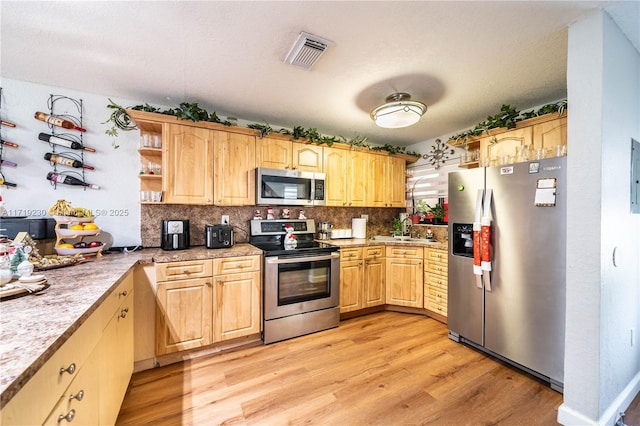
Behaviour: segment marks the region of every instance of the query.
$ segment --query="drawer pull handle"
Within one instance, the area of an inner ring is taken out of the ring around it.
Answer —
[[[126,290],[125,290],[121,292],[120,291],[119,296],[126,297],[128,293]]]
[[[75,411],[76,410],[72,409],[65,415],[59,415],[58,419],[58,423],[63,422],[61,421],[65,420],[68,422],[72,422],[74,419],[75,415]]]
[[[126,317],[129,310],[126,306],[125,308],[121,310],[120,316],[121,318],[125,318]]]
[[[76,399],[78,401],[82,401],[82,400],[84,396],[84,392],[85,391],[81,390],[75,395],[70,395],[69,397],[69,401],[71,401],[74,399]]]
[[[183,273],[186,274],[190,274],[190,271],[187,269],[183,269]]]
[[[76,367],[75,363],[71,363],[67,368],[61,367],[59,371],[60,376],[61,375],[65,373],[65,372],[71,375],[75,373]]]

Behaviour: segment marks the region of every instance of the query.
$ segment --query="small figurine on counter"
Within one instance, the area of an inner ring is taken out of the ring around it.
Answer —
[[[299,212],[298,219],[302,220],[305,219],[306,219],[305,212],[304,210],[300,210]]]
[[[285,237],[284,238],[284,245],[285,249],[295,249],[297,246],[297,237],[293,234],[294,230],[293,226],[289,225],[291,224],[286,224],[284,228],[286,233]]]
[[[267,219],[270,220],[275,219],[275,216],[273,208],[269,207],[267,210]]]
[[[257,208],[254,212],[254,216],[253,218],[254,220],[258,220],[262,219],[261,211],[258,209]]]
[[[432,240],[434,235],[433,236],[433,232],[431,228],[432,227],[427,227],[426,235],[426,239],[431,240]]]
[[[289,219],[290,217],[290,209],[288,208],[283,208],[281,214],[282,218],[285,219]]]

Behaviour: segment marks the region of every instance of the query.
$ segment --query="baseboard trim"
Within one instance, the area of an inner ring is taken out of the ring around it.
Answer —
[[[566,405],[566,401],[559,406],[557,419],[559,423],[566,426],[573,425],[578,425],[582,426],[591,425],[597,426],[614,425],[618,418],[620,413],[625,411],[630,405],[640,390],[640,372],[638,372],[622,391],[614,400],[604,412],[600,418],[596,420],[590,418]]]

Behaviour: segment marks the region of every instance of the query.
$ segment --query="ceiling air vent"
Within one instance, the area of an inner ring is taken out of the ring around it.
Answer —
[[[295,66],[308,70],[316,63],[325,51],[333,42],[305,32],[301,32],[298,38],[287,55],[284,61]]]

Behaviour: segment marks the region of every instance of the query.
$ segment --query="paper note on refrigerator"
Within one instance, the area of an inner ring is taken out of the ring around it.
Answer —
[[[555,206],[556,202],[556,188],[537,188],[536,191],[535,198],[534,202],[536,206],[545,206],[543,207]]]

